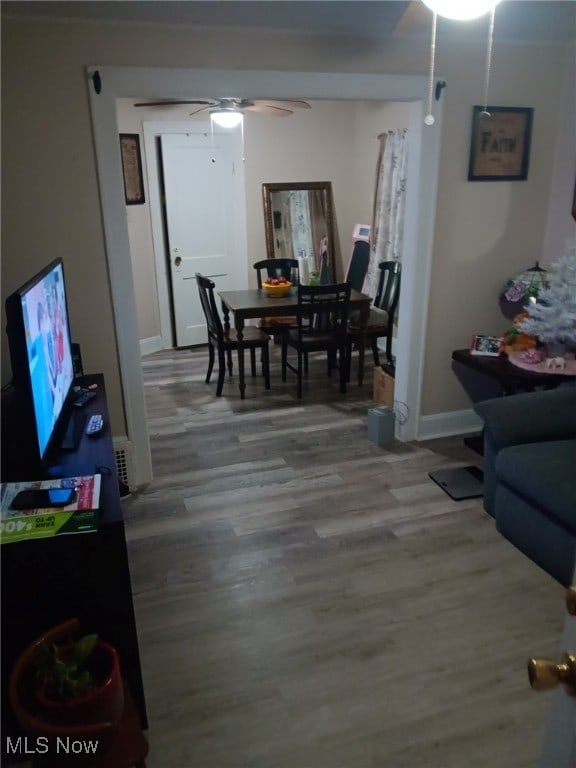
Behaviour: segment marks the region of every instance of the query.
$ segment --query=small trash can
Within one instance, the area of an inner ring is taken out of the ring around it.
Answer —
[[[386,406],[382,406],[368,410],[368,427],[367,436],[369,440],[381,447],[391,446],[394,442],[395,436],[395,415],[394,410]]]

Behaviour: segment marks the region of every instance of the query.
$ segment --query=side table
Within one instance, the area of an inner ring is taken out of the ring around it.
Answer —
[[[505,354],[495,357],[470,354],[468,349],[452,351],[452,369],[469,396],[473,403],[500,396],[505,396],[523,392],[529,392],[539,388],[551,389],[569,381],[576,381],[576,375],[548,372],[544,373],[523,369],[511,363]],[[465,438],[464,442],[468,447],[483,455],[483,441],[481,436]]]
[[[468,349],[463,349],[452,352],[453,370],[474,402],[499,395],[507,395],[534,390],[541,387],[549,389],[554,388],[567,381],[576,380],[576,375],[548,372],[544,373],[527,370],[519,367],[510,362],[505,354],[495,357],[476,355],[471,355]],[[483,384],[486,391],[486,396],[482,398],[482,388]]]

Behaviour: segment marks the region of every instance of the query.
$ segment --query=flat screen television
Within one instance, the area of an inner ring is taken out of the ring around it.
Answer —
[[[23,403],[33,427],[35,445],[30,447],[35,453],[36,458],[44,465],[51,449],[66,433],[72,410],[71,405],[74,378],[73,361],[63,263],[61,259],[55,259],[6,299],[7,334],[10,352],[14,388]]]

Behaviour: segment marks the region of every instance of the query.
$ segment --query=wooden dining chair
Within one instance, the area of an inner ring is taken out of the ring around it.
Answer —
[[[262,282],[274,277],[284,277],[288,280],[292,280],[294,269],[298,275],[299,263],[297,259],[289,258],[276,258],[274,259],[267,259],[258,261],[253,264],[253,268],[256,270],[258,287],[260,290],[262,287]]]
[[[216,353],[218,357],[218,378],[216,395],[221,397],[224,383],[227,362],[229,375],[233,373],[232,351],[238,349],[238,341],[235,329],[225,330],[218,311],[214,294],[215,285],[213,281],[197,272],[196,277],[201,302],[207,325],[209,352],[209,363],[205,382],[209,383],[214,365]],[[269,349],[269,336],[259,329],[248,326],[244,328],[242,343],[243,347],[250,350],[252,376],[256,376],[256,349],[261,349],[262,353],[261,363],[266,389],[270,389]]]
[[[256,271],[258,289],[262,289],[262,282],[266,282],[268,279],[276,277],[284,277],[288,280],[293,281],[295,274],[299,283],[299,263],[297,259],[287,258],[261,260],[254,263],[253,267]],[[263,332],[271,334],[276,338],[288,328],[297,326],[297,316],[287,316],[285,317],[262,317],[259,321],[259,327]]]
[[[380,365],[378,342],[379,338],[386,338],[386,363],[393,368],[392,343],[394,322],[400,294],[401,264],[395,261],[384,261],[378,265],[380,272],[378,286],[376,294],[365,331],[365,341],[371,345],[375,367]],[[357,318],[351,318],[347,330],[347,363],[348,381],[351,373],[351,360],[353,346],[359,342],[361,329]]]
[[[367,272],[369,263],[370,249],[369,243],[363,240],[359,240],[354,243],[354,247],[349,262],[346,275],[346,281],[350,282],[353,289],[362,292],[363,286]]]
[[[350,283],[346,283],[312,286],[298,285],[298,308],[297,327],[284,334],[282,338],[282,381],[286,381],[288,368],[297,375],[297,397],[302,398],[302,384],[303,372],[307,372],[306,360],[309,353],[315,351],[327,351],[328,374],[329,376],[337,355],[340,375],[340,391],[346,393],[347,374],[346,363],[346,346],[348,313],[351,291]],[[293,348],[297,354],[296,365],[288,362],[288,348]]]

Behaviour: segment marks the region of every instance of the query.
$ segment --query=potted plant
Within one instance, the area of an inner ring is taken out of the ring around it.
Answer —
[[[11,706],[22,729],[30,735],[60,736],[99,735],[104,739],[107,732],[111,737],[122,716],[124,708],[124,693],[117,651],[112,646],[94,635],[79,636],[79,621],[74,619],[58,626],[38,638],[26,648],[18,658],[10,675],[9,692]]]

